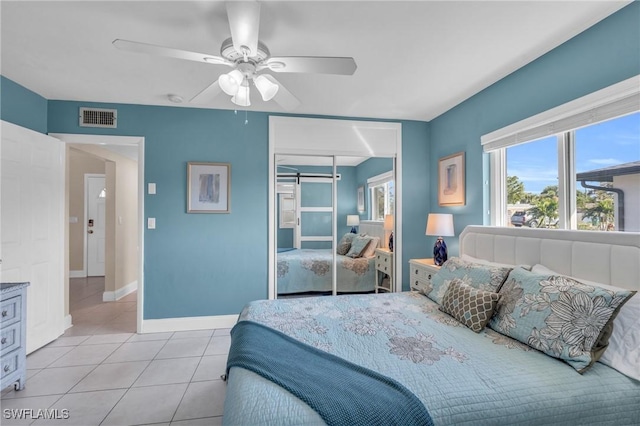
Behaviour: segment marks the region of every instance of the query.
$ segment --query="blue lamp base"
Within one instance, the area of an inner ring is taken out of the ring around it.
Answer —
[[[434,246],[433,251],[434,264],[437,266],[441,266],[445,262],[447,261],[448,256],[446,243],[444,241],[442,237],[438,237]]]
[[[354,225],[351,229],[350,233],[352,233],[357,234],[357,230],[355,226]]]

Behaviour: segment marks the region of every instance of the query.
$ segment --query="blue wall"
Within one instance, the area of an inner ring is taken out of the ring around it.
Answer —
[[[47,133],[47,100],[41,96],[3,76],[0,76],[0,119],[45,134]]]
[[[244,126],[244,115],[235,115],[233,111],[78,102],[49,101],[49,131],[64,133],[86,133],[87,129],[79,128],[77,123],[78,107],[83,106],[118,109],[118,129],[92,129],[90,133],[145,136],[145,182],[157,183],[157,195],[145,195],[145,215],[156,218],[156,230],[145,230],[145,257],[144,262],[145,284],[145,319],[231,314],[238,313],[247,300],[267,298],[267,180],[268,114],[248,112],[249,123]],[[231,214],[186,214],[186,169],[188,161],[231,163]]]
[[[267,193],[268,113],[249,112],[249,124],[231,111],[63,101],[49,101],[2,77],[2,119],[42,132],[87,133],[87,129],[78,127],[77,119],[79,106],[118,108],[118,130],[93,128],[90,133],[146,137],[145,182],[157,182],[158,194],[145,196],[146,217],[156,217],[158,229],[145,231],[145,319],[238,313],[247,300],[267,298]],[[640,5],[635,2],[578,36],[469,99],[431,122],[402,121],[403,237],[403,289],[409,289],[408,259],[431,257],[432,238],[425,236],[426,215],[430,212],[453,212],[457,236],[467,224],[481,224],[488,219],[487,159],[480,147],[481,135],[640,73]],[[231,214],[186,214],[186,161],[214,161],[232,163]],[[466,151],[466,205],[458,208],[439,208],[437,202],[437,160],[457,151]],[[448,240],[452,255],[457,253],[457,238]]]
[[[118,112],[118,129],[91,128],[91,134],[145,136],[145,183],[157,183],[157,195],[145,195],[145,216],[156,218],[157,229],[145,231],[145,300],[144,319],[237,314],[247,301],[267,298],[268,226],[267,219],[268,161],[268,113],[248,112],[249,123],[244,126],[244,115],[235,115],[233,111],[204,109],[61,101],[49,101],[48,115],[49,131],[59,133],[87,133],[87,129],[77,126],[78,107],[116,108]],[[231,162],[231,214],[186,214],[186,165],[187,161]],[[417,170],[409,171],[409,175],[418,176],[419,185],[410,185],[426,200],[428,185],[427,159],[428,123],[403,121],[403,149]],[[346,188],[344,201],[339,189],[339,205],[346,209],[342,214],[346,225],[346,215],[355,212],[355,173],[341,170]],[[411,204],[405,210],[405,215],[423,217],[426,210],[419,204]],[[409,242],[413,236],[405,232]]]
[[[488,156],[483,154],[480,142],[480,136],[639,74],[640,73],[640,3],[634,2],[555,49],[501,80],[430,122],[431,127],[430,174],[434,189],[430,193],[432,212],[453,213],[456,236],[469,224],[490,224],[489,214]],[[439,208],[437,198],[437,159],[460,151],[466,152],[466,205],[462,207]],[[458,254],[458,239],[450,236],[447,240],[451,254]]]

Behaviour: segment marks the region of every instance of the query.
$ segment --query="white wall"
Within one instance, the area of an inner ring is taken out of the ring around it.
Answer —
[[[640,232],[640,174],[629,174],[631,175],[614,176],[613,186],[624,191],[624,231]],[[616,198],[616,210],[617,208],[617,196]]]

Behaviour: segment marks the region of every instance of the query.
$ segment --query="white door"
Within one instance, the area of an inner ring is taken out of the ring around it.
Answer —
[[[27,332],[26,351],[30,353],[57,338],[64,332],[64,257],[65,151],[64,144],[57,139],[2,121],[1,125],[2,133],[0,151],[1,176],[0,195],[1,202],[0,229],[1,251],[0,282],[30,282],[27,292]]]
[[[106,188],[104,175],[85,175],[85,198],[87,213],[86,218],[87,246],[87,276],[105,276],[105,227],[106,219],[105,214]]]

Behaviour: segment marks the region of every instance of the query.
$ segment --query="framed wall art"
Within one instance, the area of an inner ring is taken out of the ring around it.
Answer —
[[[364,186],[360,185],[357,189],[357,209],[359,213],[364,213],[365,211],[365,203]]]
[[[187,162],[187,213],[230,213],[230,181],[231,167],[229,163],[219,163]]]
[[[465,152],[459,152],[446,157],[441,158],[438,163],[438,202],[440,206],[460,206],[465,205]]]

